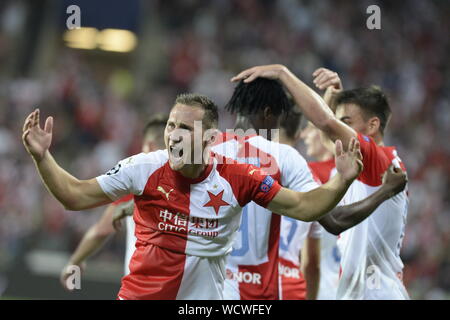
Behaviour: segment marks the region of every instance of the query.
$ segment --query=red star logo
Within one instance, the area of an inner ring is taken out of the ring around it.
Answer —
[[[229,206],[229,204],[221,199],[223,195],[224,191],[223,189],[221,192],[216,195],[215,195],[209,191],[207,191],[209,195],[210,199],[204,206],[205,207],[213,207],[215,211],[216,215],[218,215],[219,210],[221,206]]]

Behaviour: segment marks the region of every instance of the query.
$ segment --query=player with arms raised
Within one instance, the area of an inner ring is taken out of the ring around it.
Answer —
[[[136,205],[135,217],[137,242],[136,249],[130,263],[130,274],[123,278],[118,299],[219,299],[223,298],[224,266],[226,256],[231,250],[233,237],[239,226],[243,206],[252,201],[275,212],[306,221],[312,221],[320,218],[337,205],[361,170],[359,143],[354,139],[349,140],[345,152],[340,141],[336,141],[336,163],[338,172],[327,184],[308,192],[298,192],[281,187],[278,182],[257,167],[226,160],[208,151],[213,143],[218,122],[217,106],[207,97],[194,94],[186,94],[178,96],[170,113],[165,132],[166,149],[146,154],[142,153],[123,160],[106,174],[93,179],[81,180],[74,177],[59,166],[49,152],[52,138],[53,117],[46,118],[44,129],[39,124],[39,110],[35,110],[25,120],[22,137],[24,145],[32,157],[46,188],[69,210],[81,210],[107,204],[132,192]],[[195,145],[191,143],[197,135],[202,141],[196,141],[202,154],[200,163],[193,162]],[[202,126],[196,126],[197,120]]]
[[[392,165],[399,169],[405,169],[393,147],[385,147],[383,143],[383,134],[390,116],[390,109],[384,94],[376,87],[349,90],[339,93],[336,98],[336,117],[322,98],[282,65],[269,65],[247,69],[231,80],[250,82],[259,77],[280,80],[292,95],[304,115],[333,141],[340,139],[345,143],[356,137],[360,143],[364,161],[364,170],[352,186],[344,199],[345,204],[357,202],[374,193],[382,184],[382,174]],[[340,245],[342,256],[341,264],[342,270],[337,295],[337,299],[409,299],[408,295],[401,280],[403,266],[399,254],[403,237],[407,211],[407,197],[405,191],[386,201],[368,218],[358,225],[341,234]],[[337,75],[325,69],[315,72],[316,82],[325,88],[329,87],[328,83]]]

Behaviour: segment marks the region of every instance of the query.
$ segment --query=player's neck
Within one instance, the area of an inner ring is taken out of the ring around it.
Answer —
[[[371,136],[377,145],[382,146],[384,146],[383,136],[381,134],[377,134],[373,136]]]
[[[201,176],[204,172],[207,166],[207,164],[194,164],[190,165],[186,165],[181,169],[179,171],[180,174],[185,177],[191,179],[195,179]]]
[[[247,117],[240,115],[238,115],[236,120],[234,128],[236,129],[240,129],[246,131],[250,129],[255,129],[251,122]]]
[[[279,137],[279,143],[288,145],[295,148],[296,144],[296,143],[295,139],[292,139],[286,136],[283,131],[280,130]]]

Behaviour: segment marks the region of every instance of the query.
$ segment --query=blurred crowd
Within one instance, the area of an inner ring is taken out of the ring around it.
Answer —
[[[37,76],[11,76],[0,71],[0,273],[18,256],[33,247],[69,252],[73,250],[86,229],[99,218],[102,208],[83,212],[68,212],[51,197],[43,186],[21,143],[22,124],[27,114],[37,107],[41,108],[41,117],[53,115],[55,123],[51,152],[62,167],[79,178],[90,178],[106,172],[120,159],[139,151],[141,130],[152,113],[169,111],[177,93],[193,91],[208,95],[222,108],[234,88],[229,80],[234,73],[253,65],[275,63],[283,63],[308,84],[312,84],[312,72],[319,67],[326,67],[339,73],[345,88],[378,84],[389,95],[393,116],[384,141],[389,145],[395,145],[408,170],[410,204],[405,237],[401,253],[405,266],[404,280],[412,297],[418,299],[450,299],[450,293],[450,173],[450,95],[450,67],[447,60],[450,55],[450,1],[323,1],[269,0],[163,1],[155,1],[151,8],[156,14],[161,51],[155,62],[158,66],[146,65],[156,70],[145,84],[148,89],[136,96],[132,67],[111,65],[106,67],[83,51],[65,48],[61,40],[57,57],[45,74]],[[13,5],[0,7],[0,64],[16,53],[8,48],[14,22],[8,21]],[[123,237],[116,237],[96,259],[121,261],[123,254]],[[366,26],[366,7],[377,2],[381,8],[381,30],[368,30]],[[221,109],[221,129],[232,128],[233,118]]]

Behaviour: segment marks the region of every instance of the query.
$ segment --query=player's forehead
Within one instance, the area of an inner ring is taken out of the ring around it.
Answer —
[[[200,107],[192,106],[181,104],[175,104],[170,113],[169,116],[168,122],[172,122],[176,124],[185,124],[193,128],[195,121],[203,121],[204,110]]]
[[[360,107],[358,105],[351,103],[347,103],[345,104],[341,104],[337,106],[336,113],[336,117],[340,120],[344,120],[345,118],[356,119],[362,116]]]

